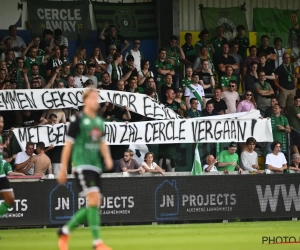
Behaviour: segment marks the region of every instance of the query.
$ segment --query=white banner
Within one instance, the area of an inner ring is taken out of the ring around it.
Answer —
[[[223,119],[219,115],[217,119],[207,119],[203,118],[195,119],[191,119],[161,120],[144,122],[128,123],[107,122],[105,126],[105,131],[106,139],[109,145],[132,144],[156,144],[169,143],[193,143],[198,141],[201,143],[228,142],[232,141],[239,142],[245,142],[248,137],[254,137],[258,142],[273,141],[270,119],[242,119],[234,117],[234,119]],[[46,125],[27,128],[15,128],[14,133],[22,149],[25,149],[26,142],[30,141],[35,142],[43,141],[48,147],[50,144],[57,145],[64,145],[65,137],[68,124],[58,124],[54,126]]]
[[[0,91],[0,110],[36,110],[59,109],[64,109],[79,106],[83,106],[82,97],[83,88],[75,88],[71,89],[55,89],[11,90]],[[180,116],[170,109],[161,104],[158,103],[153,99],[146,95],[142,94],[125,92],[115,91],[101,90],[99,96],[99,103],[104,102],[109,102],[119,106],[127,106],[130,111],[134,112],[146,117],[158,119],[179,119]]]

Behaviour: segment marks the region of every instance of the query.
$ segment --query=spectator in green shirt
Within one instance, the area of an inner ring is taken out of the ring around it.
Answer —
[[[202,30],[198,36],[199,40],[200,39],[195,45],[196,56],[199,53],[202,46],[207,46],[208,52],[209,52],[209,56],[211,59],[212,61],[214,52],[215,51],[214,48],[209,39],[209,31],[205,29],[206,30]]]
[[[182,79],[181,84],[184,91],[185,91],[185,88],[191,84],[192,84],[192,77],[193,71],[192,66],[186,66],[185,71],[185,77]]]
[[[223,36],[224,32],[224,28],[222,26],[218,26],[216,29],[216,36],[211,39],[211,43],[214,49],[214,56],[217,57],[221,55],[222,53],[222,46],[223,44],[228,42],[226,38],[224,37]]]
[[[185,111],[185,118],[194,118],[201,117],[202,115],[201,111],[197,109],[199,108],[198,107],[199,101],[195,98],[191,98],[190,100],[190,104],[191,108]]]
[[[237,28],[238,35],[234,38],[232,42],[235,43],[239,44],[239,48],[238,53],[244,60],[247,56],[247,50],[249,46],[250,42],[249,43],[249,38],[245,36],[245,27],[242,25],[238,25]]]
[[[227,75],[222,76],[220,79],[220,86],[221,86],[223,91],[227,90],[229,86],[229,82],[232,80],[235,80],[236,82],[236,76],[233,75],[233,67],[231,65],[227,65],[225,68],[225,74]]]
[[[290,108],[288,113],[287,116],[288,121],[291,127],[297,131],[292,130],[291,134],[291,138],[293,142],[293,149],[294,153],[299,154],[300,142],[300,100],[300,96],[295,96],[294,99],[294,103]]]
[[[218,159],[218,171],[222,171],[226,170],[230,172],[235,171],[235,169],[238,169],[238,173],[240,174],[244,172],[243,171],[238,164],[239,160],[239,157],[237,153],[236,154],[237,147],[237,143],[233,142],[231,142],[227,150],[225,150],[221,151],[219,156]]]

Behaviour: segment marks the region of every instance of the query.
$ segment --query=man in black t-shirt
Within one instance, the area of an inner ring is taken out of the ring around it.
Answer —
[[[225,75],[225,67],[229,65],[231,65],[234,70],[239,69],[239,66],[233,57],[228,54],[229,52],[229,46],[227,43],[223,43],[222,48],[222,55],[216,58],[216,63],[217,67],[216,67],[218,74],[220,80],[221,76]]]
[[[275,77],[274,70],[271,65],[267,63],[267,54],[265,53],[261,53],[259,56],[260,62],[258,65],[257,71],[258,73],[263,71],[264,73],[265,71],[265,81],[269,83],[272,87],[272,88],[276,94],[277,90],[277,88],[274,82]]]
[[[263,35],[262,37],[261,35],[261,45],[257,50],[257,55],[260,55],[262,53],[266,53],[267,55],[267,65],[269,65],[274,71],[275,67],[275,62],[277,59],[277,55],[273,47],[269,47],[269,37],[267,35]]]
[[[115,45],[117,49],[118,50],[116,51],[121,53],[126,50],[129,45],[128,41],[123,37],[122,36],[117,34],[117,28],[113,25],[108,26],[108,24],[106,21],[104,27],[102,30],[99,36],[100,39],[104,41],[106,48],[106,55],[110,54],[109,53],[109,46],[111,45]],[[104,36],[104,33],[107,28],[109,29],[109,35]],[[124,44],[123,50],[122,48],[122,44]]]
[[[215,88],[214,91],[214,97],[209,101],[212,101],[214,104],[214,110],[219,114],[217,115],[228,114],[228,110],[226,102],[222,99],[221,100],[222,91],[223,93],[222,88]]]
[[[162,103],[165,105],[165,106],[171,109],[176,113],[182,116],[183,116],[183,110],[181,108],[179,103],[175,101],[174,102],[175,95],[174,90],[170,88],[166,90],[166,101]]]
[[[22,127],[30,127],[38,125],[42,125],[47,124],[48,120],[43,117],[42,118],[42,114],[43,110],[32,111],[28,110],[24,110],[23,112],[22,121]]]
[[[294,97],[296,93],[297,83],[297,78],[295,77],[295,73],[294,69],[290,64],[290,56],[288,53],[284,53],[283,56],[283,63],[275,69],[275,84],[279,90],[278,100],[279,104],[282,108],[284,110],[284,114],[286,114],[288,110],[289,107],[293,105],[294,101]]]
[[[214,76],[211,69],[207,68],[209,67],[209,63],[207,59],[203,59],[201,62],[202,68],[200,72],[199,73],[199,80],[202,80],[204,85],[203,86],[204,92],[212,94],[212,91],[215,86],[215,81]]]

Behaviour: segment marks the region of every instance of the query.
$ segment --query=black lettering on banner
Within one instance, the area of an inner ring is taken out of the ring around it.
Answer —
[[[165,130],[166,125],[165,124],[164,122],[160,122],[159,131],[160,135],[159,133],[159,140],[162,141],[166,141],[166,138],[165,133],[167,133]]]
[[[53,104],[52,102],[52,106],[47,106],[48,103],[51,103],[51,100],[46,100],[48,99],[44,96],[49,93],[49,91],[45,91],[42,95],[42,101],[44,105],[45,106],[49,109],[53,108]]]
[[[54,91],[50,93],[52,94],[51,95],[54,106],[56,108],[57,108],[61,106],[65,106],[61,103],[57,103],[55,102],[61,100],[57,98],[54,96],[58,94],[58,91]]]
[[[159,138],[159,130],[158,131],[159,127],[159,122],[155,122],[154,124],[153,122],[153,142],[157,141],[155,140]],[[158,134],[157,136],[154,135]]]
[[[133,142],[139,141],[137,140],[142,140],[142,137],[138,137],[138,129],[136,125],[134,123],[135,133],[136,133],[135,136],[135,141]]]
[[[31,128],[27,128],[28,138],[27,136],[28,141],[36,143],[39,141],[35,140],[37,139],[34,134],[31,134],[31,130],[36,130],[36,128],[34,127],[29,127]],[[34,139],[32,139],[33,137]]]
[[[135,133],[135,129],[129,124],[129,142],[134,142]]]
[[[184,140],[187,138],[185,137],[186,136],[182,137],[182,134],[185,135],[185,130],[185,129],[186,128],[182,127],[186,122],[186,120],[182,120],[184,121],[180,121],[179,130],[179,140],[182,141],[180,140]]]
[[[82,93],[84,92],[80,91],[78,91],[77,90],[76,95],[77,102],[83,104],[83,101],[79,101],[82,100]]]
[[[31,99],[26,93],[25,91],[25,96],[30,106],[30,108],[37,108],[34,98],[33,93],[33,91],[29,92],[31,93]]]
[[[245,139],[246,125],[247,125],[246,121],[241,121],[242,122],[243,122],[244,127],[243,131],[241,125],[240,126],[240,121],[238,121],[237,120],[238,134],[238,139],[240,142],[240,134],[241,136],[242,141],[246,140]]]
[[[7,95],[9,95],[9,100],[11,104],[11,108],[14,109],[15,109],[15,102],[17,102],[20,109],[20,107],[19,103],[16,93],[16,91],[11,91],[7,92]]]
[[[223,138],[224,140],[227,139],[230,139],[230,132],[229,125],[229,121],[226,120],[224,123]],[[227,138],[225,136],[225,135],[227,132],[228,136]]]
[[[151,126],[153,130],[153,126],[152,123],[146,123],[145,136],[145,142],[148,143],[151,141],[151,138],[148,139],[147,135],[151,133],[148,132],[148,126]]]
[[[68,98],[69,97],[72,104],[76,106],[78,105],[78,100],[76,96],[73,92],[69,92],[68,94]],[[72,98],[73,96],[74,100]]]
[[[1,98],[2,96],[0,103],[1,103],[0,108],[4,107],[4,105],[2,105],[3,101],[3,97],[4,93],[3,91],[1,94]]]
[[[205,138],[206,142],[208,139],[208,134],[210,134],[210,138],[213,139],[213,136],[211,132],[212,126],[211,122],[210,121],[206,121],[205,124],[205,131],[206,129]]]
[[[9,92],[6,92],[6,93],[5,97],[3,92],[2,95],[2,100],[4,104],[6,109],[8,109],[7,103],[8,105],[10,102],[9,98],[10,100]]]
[[[167,115],[164,108],[163,108],[159,105],[157,103],[153,102],[154,107],[153,108],[154,111],[153,116],[155,117],[159,116],[163,117],[167,117]],[[157,108],[159,111],[163,111],[165,115],[161,114],[162,113],[158,113],[156,112]]]
[[[72,103],[68,100],[64,100],[64,97],[66,93],[58,91],[57,93],[58,93],[61,103],[62,106],[65,107],[65,104],[64,103],[66,102],[70,104]]]
[[[175,136],[176,132],[175,131],[175,123],[176,122],[172,121],[173,135],[173,140],[175,140],[179,138],[179,136]]]
[[[109,143],[115,143],[116,141],[117,132],[117,128],[115,124],[111,125],[112,124],[105,124],[105,137]]]
[[[142,115],[147,117],[148,116],[153,116],[153,113],[147,113],[146,109],[153,106],[149,105],[146,105],[147,100],[150,100],[152,103],[152,100],[148,97],[144,97],[143,100],[144,103],[143,108],[144,106],[144,111]]]
[[[132,94],[130,94],[129,97],[129,101],[128,106],[130,109],[134,109],[135,112],[137,112],[137,109],[134,103],[136,100],[136,96]]]
[[[166,125],[166,130],[165,128],[166,134],[165,132],[167,140],[172,140],[172,135],[170,138],[169,135],[169,126],[172,125],[172,121],[168,121]]]
[[[251,127],[251,136],[254,136],[254,129],[257,122],[257,120],[253,119],[252,118]]]
[[[201,129],[201,125],[206,123],[204,122],[206,121],[203,121],[199,122],[198,139],[197,137],[198,140],[196,141],[200,141],[199,142],[203,140],[205,137],[206,136],[201,137],[201,132],[205,132],[205,131],[204,127],[203,129]]]
[[[53,127],[48,127],[47,125],[47,132],[49,144],[50,143],[56,142],[54,141],[57,140],[52,138],[54,130]]]
[[[25,142],[29,141],[27,139],[27,133],[26,128],[19,128],[18,131],[18,137],[20,142],[26,141]]]
[[[22,103],[27,101],[24,99],[25,100],[21,100],[21,97],[19,97],[24,95],[24,93],[17,93],[18,98],[20,103],[20,108],[23,109],[24,109],[30,106],[26,105],[24,105],[24,107]]]
[[[44,128],[40,126],[36,126],[35,128],[36,128],[37,142],[40,142],[39,131],[40,128]]]
[[[198,128],[198,122],[196,121],[194,122],[193,120],[191,123],[192,127],[193,137],[193,141],[196,142],[197,141],[196,136],[196,132]]]
[[[125,138],[127,131],[127,127],[128,129],[127,124],[123,125],[120,125],[121,129],[123,126],[125,129],[120,141],[120,143],[122,143],[126,141],[129,141],[129,139],[125,139]]]
[[[222,130],[216,130],[218,129],[218,125],[222,123],[219,121],[217,121],[215,125],[214,131],[215,139],[218,140],[222,137]]]
[[[64,130],[65,128],[64,124],[62,124],[59,126],[54,127],[57,129],[57,133],[55,134],[56,136],[56,144],[64,143],[65,141],[65,136],[64,138],[65,132],[66,131],[59,131],[63,128]]]
[[[236,138],[236,127],[235,124],[236,126],[235,121],[231,121],[231,138]]]

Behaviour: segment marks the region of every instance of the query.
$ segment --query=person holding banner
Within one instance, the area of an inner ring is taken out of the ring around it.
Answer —
[[[58,244],[60,250],[67,250],[69,237],[72,230],[79,225],[87,221],[93,237],[93,246],[95,250],[111,250],[108,246],[104,245],[99,232],[100,219],[99,214],[99,200],[101,204],[100,185],[101,187],[101,175],[105,168],[108,170],[112,169],[113,163],[110,152],[105,140],[105,127],[104,120],[97,115],[99,104],[98,105],[99,93],[97,89],[89,88],[84,91],[83,96],[84,107],[83,112],[78,116],[73,118],[70,124],[62,154],[61,161],[61,170],[58,176],[58,182],[64,185],[67,181],[67,169],[70,157],[72,153],[73,168],[78,185],[81,190],[79,195],[87,197],[88,206],[77,211],[71,220],[61,228],[58,232],[59,237]],[[103,164],[101,158],[103,158],[105,166]],[[99,157],[99,150],[102,157]]]
[[[190,104],[189,102],[191,98],[195,98],[197,99],[199,103],[197,108],[200,112],[204,106],[205,108],[206,102],[205,95],[203,87],[199,84],[199,76],[195,71],[192,76],[192,84],[191,84],[188,86],[187,87],[184,94],[187,108],[189,109],[190,108]]]

